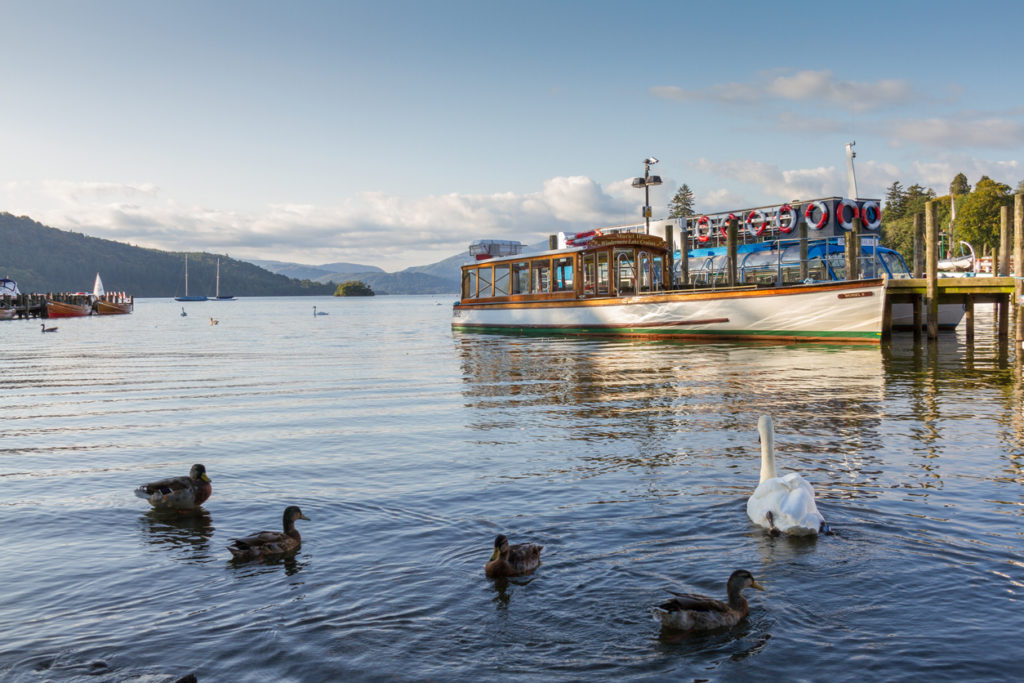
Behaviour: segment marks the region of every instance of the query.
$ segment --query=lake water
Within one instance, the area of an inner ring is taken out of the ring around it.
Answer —
[[[929,347],[898,336],[890,347],[689,344],[452,334],[449,299],[429,297],[324,298],[192,303],[142,299],[131,316],[60,320],[58,333],[42,335],[36,322],[0,322],[4,362],[0,380],[0,524],[3,529],[0,680],[165,681],[194,671],[200,681],[624,679],[713,680],[1007,680],[1019,675],[1024,604],[1024,424],[1020,376],[993,345],[991,315],[981,308],[975,349],[958,332]],[[746,519],[745,502],[759,478],[758,417],[773,414],[780,470],[798,470],[816,486],[820,509],[836,533],[813,541],[768,537]],[[752,614],[737,628],[689,638],[662,631],[651,611],[669,587],[724,597],[725,579],[736,568],[748,568],[768,590],[748,592]],[[184,473],[196,462],[205,463],[214,485],[202,515],[176,520],[155,516],[131,491],[141,482]],[[292,560],[234,565],[225,547],[235,536],[280,527],[281,512],[296,503],[312,521],[299,521],[304,546]],[[491,581],[482,572],[497,533],[545,545],[542,566],[530,577]]]

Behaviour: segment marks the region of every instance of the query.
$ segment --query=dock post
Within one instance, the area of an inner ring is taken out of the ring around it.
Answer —
[[[855,280],[860,279],[859,274],[859,237],[854,229],[845,234],[845,252],[846,280]],[[858,219],[854,219],[855,224]]]
[[[922,311],[923,305],[922,297],[915,294],[913,297],[912,307],[913,305],[913,331],[915,343],[919,341],[921,337],[922,323]]]
[[[1024,193],[1019,193],[1015,195],[1014,210],[1014,258],[1013,256],[1015,281],[1014,292],[1014,306],[1016,313],[1015,340],[1015,346],[1018,356],[1024,344],[1024,278],[1024,237]],[[1018,366],[1021,360],[1018,358]]]
[[[924,275],[924,232],[923,217],[921,213],[914,213],[913,218],[913,278],[922,278]]]
[[[973,294],[967,294],[964,302],[965,311],[966,333],[966,341],[970,343],[974,340],[975,318],[974,308],[975,298]]]
[[[935,201],[930,201],[925,204],[926,259],[927,296],[926,300],[927,312],[927,335],[930,340],[935,340],[938,336],[937,258],[938,254],[938,248],[936,210]]]
[[[808,228],[806,220],[802,220],[798,219],[799,227],[800,253],[800,277],[801,283],[809,278],[808,250]]]
[[[556,250],[558,247],[558,240],[557,235],[549,235],[549,242],[548,246],[549,250]]]
[[[738,222],[736,218],[731,218],[727,224],[727,238],[726,242],[727,250],[727,280],[730,287],[736,286],[737,282],[737,252]]]
[[[1009,206],[1002,206],[1000,209],[1000,237],[999,258],[1000,264],[998,276],[1007,276],[1010,272],[1009,267],[1010,253],[1009,242],[1010,244],[1009,229]]]

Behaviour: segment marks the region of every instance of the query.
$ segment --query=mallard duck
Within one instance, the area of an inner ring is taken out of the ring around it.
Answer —
[[[511,545],[505,535],[499,534],[495,539],[493,553],[485,567],[486,577],[493,578],[522,575],[531,572],[539,566],[542,546],[530,543]]]
[[[207,476],[205,466],[201,464],[194,464],[191,469],[188,476],[173,477],[141,485],[135,491],[136,496],[147,500],[155,509],[166,510],[190,511],[195,509],[209,498],[212,492],[211,479]]]
[[[730,576],[727,585],[727,603],[703,595],[671,592],[676,597],[658,606],[657,610],[664,627],[685,631],[705,631],[723,627],[730,627],[735,625],[749,614],[749,606],[741,591],[748,587],[764,590],[748,570],[736,570]]]
[[[301,546],[301,535],[295,527],[295,521],[299,519],[310,520],[302,512],[298,506],[289,506],[284,510],[283,519],[283,532],[264,531],[242,538],[236,539],[228,547],[235,560],[254,560],[273,559],[299,550]]]
[[[767,529],[774,535],[781,533],[793,535],[815,535],[821,532],[828,532],[829,528],[816,506],[813,488],[798,473],[791,473],[779,478],[776,473],[774,450],[774,431],[771,416],[765,415],[760,417],[758,424],[762,452],[760,482],[747,503],[747,515],[754,523]]]

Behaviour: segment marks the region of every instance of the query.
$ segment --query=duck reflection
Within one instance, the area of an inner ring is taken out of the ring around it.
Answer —
[[[266,559],[256,562],[232,557],[227,562],[228,566],[236,571],[241,576],[251,576],[273,572],[283,569],[286,576],[294,576],[304,569],[309,564],[309,560],[304,558],[299,553],[276,558]]]
[[[162,546],[187,553],[186,561],[197,561],[210,559],[210,542],[215,528],[210,515],[205,509],[199,509],[189,514],[182,514],[176,511],[164,512],[153,509],[143,513],[140,518],[140,526],[146,541],[155,546]]]
[[[519,577],[512,579],[506,577],[502,577],[491,579],[491,587],[495,593],[492,602],[499,611],[504,611],[509,607],[514,589],[510,592],[510,586],[526,586],[537,577]]]

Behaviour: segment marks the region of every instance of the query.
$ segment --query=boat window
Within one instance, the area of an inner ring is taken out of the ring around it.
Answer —
[[[653,259],[652,273],[653,283],[653,290],[659,290],[664,289],[663,282],[663,275],[665,268],[665,258],[661,255],[656,255]]]
[[[895,279],[901,279],[910,278],[911,274],[906,264],[901,256],[897,253],[881,252],[879,255],[882,259],[885,266],[886,266],[891,277]]]
[[[489,266],[477,268],[478,276],[478,297],[483,298],[493,297],[491,284],[492,280],[492,274],[493,268]]]
[[[510,266],[506,264],[494,266],[494,296],[506,296],[509,294],[510,274]]]
[[[573,290],[573,266],[574,256],[556,258],[554,261],[554,291],[569,291]]]
[[[462,299],[476,298],[477,273],[476,269],[468,269],[463,272],[462,295]]]
[[[608,251],[602,251],[597,254],[597,291],[598,295],[608,295],[610,290],[609,285],[609,255]]]
[[[583,256],[583,296],[591,296],[595,294],[596,276],[596,261],[594,253],[590,253]]]
[[[546,293],[550,291],[550,261],[546,260],[540,260],[531,262],[531,293]]]
[[[650,254],[645,251],[641,251],[638,255],[640,286],[640,292],[649,292],[652,288],[652,266]]]
[[[636,278],[634,258],[634,253],[632,249],[616,249],[614,257],[615,265],[616,290],[619,295],[626,294],[633,294],[636,290]]]
[[[529,292],[529,262],[524,261],[513,264],[512,269],[512,280],[510,294],[524,294]]]

